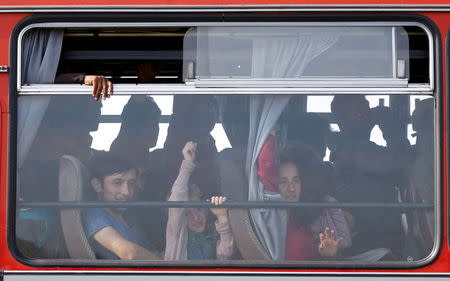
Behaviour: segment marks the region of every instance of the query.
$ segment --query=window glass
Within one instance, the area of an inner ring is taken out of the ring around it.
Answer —
[[[409,83],[430,83],[429,61],[429,39],[424,29],[417,26],[378,26],[372,25],[360,26],[345,22],[343,26],[307,25],[270,27],[264,26],[238,26],[234,27],[214,26],[192,27],[125,27],[32,29],[26,32],[22,40],[21,59],[21,85],[61,83],[84,83],[84,75],[94,74],[107,76],[113,83],[141,84],[145,83],[168,84],[195,80],[198,85],[206,80],[239,79],[259,81],[267,83],[273,80],[290,82],[282,85],[290,87],[305,80],[317,87],[326,83],[340,86],[356,87],[355,80],[359,80],[360,85],[383,87],[404,87]]]
[[[177,95],[155,96],[148,95],[114,96],[102,102],[94,101],[90,95],[22,95],[18,97],[17,188],[16,238],[18,250],[26,257],[41,259],[83,260],[88,263],[98,260],[161,260],[171,261],[200,260],[238,263],[246,261],[289,262],[315,262],[343,261],[349,264],[356,262],[410,262],[424,259],[431,253],[435,240],[435,171],[434,100],[431,96],[407,95],[281,95],[274,93],[265,95]],[[180,202],[199,203],[188,208],[145,207],[143,203]],[[53,203],[88,202],[100,205],[87,207],[55,208]],[[218,204],[230,202],[228,208],[210,208],[206,200]],[[270,208],[252,205],[255,201],[274,205]],[[107,203],[121,204],[120,206],[102,205]]]
[[[317,77],[398,78],[408,78],[409,74],[408,55],[409,44],[406,30],[402,28],[386,27],[317,27],[201,27],[188,31],[185,41],[185,64],[189,54],[196,56],[196,77],[201,78],[296,78]],[[394,63],[402,66],[398,73],[394,73]],[[192,44],[194,51],[189,50]],[[194,44],[190,41],[197,40]]]

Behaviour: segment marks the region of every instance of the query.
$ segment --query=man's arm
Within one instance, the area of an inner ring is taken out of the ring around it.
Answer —
[[[164,260],[187,260],[187,250],[188,232],[185,208],[168,208],[169,212],[166,230],[166,243]],[[194,165],[197,144],[193,142],[187,142],[182,151],[184,159],[181,165],[179,174],[172,187],[171,194],[168,201],[188,201],[189,199],[188,190],[189,192],[188,186],[190,177],[195,168],[195,163]]]
[[[117,255],[121,260],[159,260],[162,258],[157,254],[153,253],[150,251],[138,245],[127,240],[118,232],[112,227],[104,227],[92,236],[97,242],[105,248]]]
[[[65,73],[57,75],[55,79],[55,83],[77,83],[86,85],[93,86],[92,95],[96,101],[101,97],[105,100],[105,99],[110,97],[113,93],[113,84],[108,79],[101,75],[87,75],[83,73]]]

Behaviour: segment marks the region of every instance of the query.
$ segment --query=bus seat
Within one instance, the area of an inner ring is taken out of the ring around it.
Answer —
[[[89,180],[87,168],[75,157],[69,155],[65,155],[60,158],[59,180],[58,184],[59,196],[59,201],[81,201],[83,198],[83,189]],[[81,213],[80,209],[63,209],[60,210],[60,216],[62,229],[65,242],[68,253],[71,259],[95,259],[95,255],[90,246],[84,231],[81,219]]]
[[[253,228],[250,216],[249,210],[245,209],[231,208],[229,211],[229,218],[231,227],[237,247],[242,257],[246,260],[250,260],[254,261],[259,260],[271,260],[266,251],[261,244]],[[248,187],[247,180],[245,176],[243,161],[225,160],[218,160],[220,177],[220,184],[223,195],[234,201],[248,201]]]

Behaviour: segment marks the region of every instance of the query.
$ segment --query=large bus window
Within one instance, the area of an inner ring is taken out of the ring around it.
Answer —
[[[370,107],[371,96],[357,95],[314,96],[272,95],[263,96],[233,95],[121,96],[117,96],[103,102],[103,108],[88,96],[52,96],[41,120],[32,124],[35,129],[19,135],[19,144],[30,143],[18,171],[18,203],[28,202],[17,210],[17,247],[26,257],[48,259],[127,259],[102,239],[125,239],[142,251],[141,256],[131,256],[136,259],[183,260],[255,260],[251,247],[260,247],[268,260],[314,262],[332,261],[363,262],[420,260],[429,255],[435,242],[434,202],[434,98],[419,96],[384,96],[379,100],[389,100],[389,104]],[[243,213],[233,208],[189,208],[145,207],[145,203],[218,200],[213,196],[224,196],[235,202],[287,203],[276,208],[250,207]],[[28,103],[34,111],[41,106],[40,97],[19,96],[19,121],[24,113],[20,107]],[[93,205],[75,209],[57,208],[53,205],[63,201],[88,202]],[[258,240],[250,241],[241,231],[251,232]],[[124,203],[121,207],[97,205],[112,202]],[[253,227],[248,228],[243,219],[251,219]],[[80,255],[80,247],[92,255]],[[26,146],[18,145],[19,156]],[[336,124],[338,130],[331,131],[331,124]],[[382,134],[373,133],[376,125]],[[81,233],[74,234],[73,229],[79,229]]]
[[[437,194],[437,129],[433,50],[430,34],[423,25],[412,23],[363,23],[286,24],[275,27],[265,24],[173,26],[103,24],[98,27],[91,23],[32,28],[23,34],[19,56],[17,112],[16,171],[14,181],[16,194],[15,235],[16,247],[21,256],[45,264],[90,266],[95,265],[152,266],[158,265],[267,266],[417,266],[432,256],[438,243]],[[115,94],[107,100],[96,101],[89,95],[90,87],[77,85],[86,74],[104,75],[114,83]]]

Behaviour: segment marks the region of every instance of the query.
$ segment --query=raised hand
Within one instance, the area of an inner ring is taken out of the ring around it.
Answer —
[[[84,84],[86,85],[93,86],[92,95],[93,96],[95,100],[98,100],[101,96],[104,100],[109,97],[113,94],[113,84],[108,79],[103,76],[99,75],[85,75],[84,78]]]
[[[216,216],[219,221],[223,221],[228,220],[228,216],[227,209],[225,208],[210,208],[211,212]],[[222,196],[213,196],[212,198],[211,196],[210,202],[215,205],[220,205],[224,203],[227,199],[226,197]]]
[[[319,253],[322,257],[336,257],[338,249],[340,244],[343,239],[342,237],[336,239],[334,231],[327,227],[324,232],[319,234],[320,242],[318,249]]]
[[[196,155],[197,143],[191,141],[186,143],[182,151],[182,153],[185,161],[186,160],[195,161]]]

